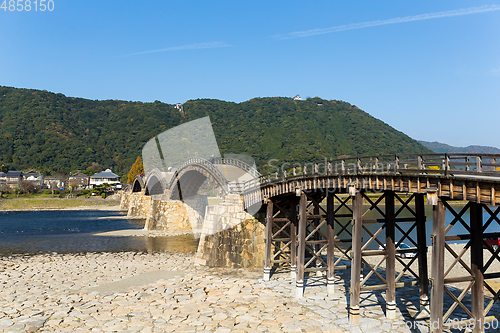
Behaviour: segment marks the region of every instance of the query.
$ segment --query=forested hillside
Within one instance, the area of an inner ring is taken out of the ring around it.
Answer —
[[[93,163],[121,172],[130,167],[141,150],[144,143],[154,135],[179,124],[181,116],[171,105],[160,103],[127,102],[114,100],[97,101],[69,97],[44,91],[0,87],[0,151],[2,163],[9,164],[11,169],[26,169],[35,168],[45,173],[52,172],[66,173],[80,169],[85,170]]]
[[[0,161],[9,165],[11,169],[37,169],[45,173],[58,172],[66,173],[80,169],[85,170],[95,163],[121,174],[125,174],[141,151],[143,145],[153,136],[182,123],[209,115],[222,154],[240,153],[252,156],[262,171],[269,169],[266,164],[271,159],[278,159],[283,162],[306,162],[346,155],[429,152],[429,150],[416,141],[349,103],[311,98],[304,101],[294,101],[290,98],[258,98],[240,103],[204,99],[187,101],[182,113],[171,105],[159,102],[147,103],[112,100],[98,101],[70,97],[45,91],[4,87],[0,87]]]
[[[185,115],[191,120],[207,115],[211,117],[215,134],[220,148],[224,153],[242,153],[252,156],[261,170],[273,171],[265,166],[271,158],[286,162],[320,161],[325,157],[332,158],[343,156],[431,152],[421,144],[351,104],[342,101],[311,98],[304,101],[294,101],[290,98],[275,97],[273,98],[256,98],[239,104],[217,100],[199,100],[189,101],[184,104]]]

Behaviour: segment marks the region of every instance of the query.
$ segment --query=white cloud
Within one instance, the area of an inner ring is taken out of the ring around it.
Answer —
[[[232,46],[224,42],[207,42],[205,43],[199,43],[186,45],[169,47],[160,49],[144,51],[129,54],[123,55],[121,56],[132,56],[146,54],[162,52],[177,51],[189,50],[200,49],[206,49],[217,48],[228,47]]]
[[[490,71],[491,74],[496,75],[494,76],[500,75],[500,66],[499,68],[495,68]]]
[[[403,17],[384,20],[380,20],[344,25],[327,28],[316,29],[292,32],[287,34],[271,36],[280,39],[288,39],[313,36],[316,35],[325,34],[349,30],[359,29],[377,26],[410,22],[457,16],[462,16],[481,13],[496,11],[500,10],[500,5],[486,5],[486,6],[466,8],[448,11],[439,12]]]

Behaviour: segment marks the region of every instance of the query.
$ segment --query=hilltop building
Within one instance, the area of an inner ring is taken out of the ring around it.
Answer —
[[[183,112],[183,104],[181,103],[176,103],[174,107],[176,108],[181,112]]]

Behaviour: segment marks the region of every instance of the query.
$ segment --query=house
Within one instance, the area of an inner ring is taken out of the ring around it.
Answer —
[[[35,187],[40,188],[43,182],[43,176],[40,172],[33,170],[31,170],[23,174],[23,177],[25,181],[28,181],[32,183]]]
[[[23,173],[20,171],[9,171],[6,173],[0,173],[0,183],[11,188],[18,188],[20,187],[23,180]]]
[[[90,177],[90,187],[94,188],[100,186],[105,183],[110,184],[108,185],[119,184],[120,182],[120,176],[117,175],[113,173],[110,169],[105,169],[107,170],[97,173]]]
[[[0,189],[1,187],[6,185],[6,173],[0,171]]]
[[[47,176],[43,178],[43,187],[50,189],[60,189],[65,187],[65,182],[63,177],[59,176],[55,175],[57,176]]]
[[[303,100],[300,96],[300,95],[297,94],[293,99],[295,101],[302,101]]]
[[[81,172],[77,172],[69,176],[68,182],[69,186],[71,186],[75,189],[77,188],[82,189],[86,189],[89,185],[89,176]]]

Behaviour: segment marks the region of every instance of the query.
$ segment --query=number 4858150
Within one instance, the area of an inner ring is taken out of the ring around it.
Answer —
[[[3,9],[5,11],[32,11],[30,10],[39,11],[54,11],[54,0],[3,0],[2,4],[0,5],[0,9]]]

